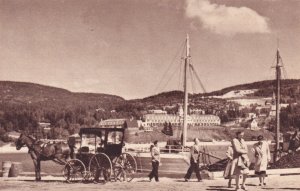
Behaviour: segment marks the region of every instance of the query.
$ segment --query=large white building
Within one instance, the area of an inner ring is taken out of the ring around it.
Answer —
[[[144,115],[145,125],[146,126],[163,126],[164,122],[170,123],[174,126],[178,126],[183,124],[183,110],[181,106],[180,105],[177,115],[173,114],[152,114],[154,113]],[[187,116],[187,121],[188,125],[195,126],[213,126],[220,125],[221,122],[219,117],[215,115],[204,115],[196,114],[192,114]]]

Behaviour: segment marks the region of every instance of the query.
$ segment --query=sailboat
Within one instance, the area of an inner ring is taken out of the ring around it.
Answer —
[[[160,168],[159,172],[163,174],[175,175],[179,175],[183,177],[183,175],[187,170],[189,165],[188,161],[189,151],[189,147],[194,143],[190,142],[187,142],[188,117],[188,85],[187,81],[188,77],[188,72],[190,68],[194,71],[194,69],[190,62],[191,57],[190,54],[190,46],[189,35],[186,35],[186,41],[184,63],[184,93],[183,116],[182,131],[182,135],[181,139],[182,145],[181,149],[174,150],[176,151],[170,149],[165,152],[161,152],[161,161],[162,165]],[[221,144],[209,142],[202,144],[205,156],[205,160],[210,160],[210,162],[215,162],[225,158],[225,154],[224,150],[226,150],[230,142],[226,143],[222,142]],[[138,171],[146,173],[152,169],[151,162],[151,157],[149,151],[147,152],[139,152],[135,153],[138,169]],[[205,152],[208,145],[210,148],[211,153]]]
[[[191,58],[190,53],[190,44],[189,37],[187,34],[186,41],[186,45],[184,61],[184,100],[183,109],[182,138],[182,148],[174,152],[170,149],[165,152],[161,152],[161,161],[163,165],[160,168],[160,173],[167,175],[169,174],[174,175],[179,175],[182,177],[188,168],[189,164],[188,165],[189,148],[193,143],[187,141],[188,127],[188,85],[187,81],[188,77],[188,72],[190,68],[193,69],[193,67],[190,61]],[[227,141],[220,142],[201,142],[200,147],[202,147],[202,165],[210,164],[221,161],[226,157],[225,153],[227,149],[231,142]],[[274,158],[276,162],[279,151],[279,128],[280,96],[280,63],[279,65],[280,60],[279,49],[277,52],[276,79],[277,83],[276,102],[276,121],[277,123],[275,153],[276,159]],[[138,169],[138,171],[146,173],[152,170],[151,162],[151,157],[148,149],[148,152],[137,152],[135,153]],[[251,153],[251,148],[256,141],[247,141],[248,148],[249,154]],[[254,159],[250,156],[250,158]]]

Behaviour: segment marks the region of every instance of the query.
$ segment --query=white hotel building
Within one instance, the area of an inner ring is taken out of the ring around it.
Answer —
[[[144,117],[145,122],[144,125],[149,127],[154,126],[163,126],[164,122],[170,123],[174,126],[178,126],[182,124],[183,124],[183,111],[182,107],[179,107],[179,110],[177,115],[173,114],[167,114],[157,113],[145,114]],[[217,126],[221,124],[220,118],[218,116],[214,115],[208,115],[192,114],[187,116],[187,121],[188,125],[193,126]]]

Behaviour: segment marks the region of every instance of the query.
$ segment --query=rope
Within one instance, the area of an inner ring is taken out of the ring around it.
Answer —
[[[172,60],[167,69],[164,73],[162,77],[154,91],[154,92],[158,92],[160,86],[163,80],[167,73],[170,69],[172,65],[173,65],[176,58],[180,51],[182,51],[183,47],[184,47],[185,41],[183,41],[180,46]]]
[[[282,65],[283,77],[284,79],[288,79],[288,76],[284,66],[284,65],[281,55],[280,57],[280,61]]]
[[[206,93],[207,92],[201,80],[200,79],[200,78],[196,72],[192,64],[190,64],[190,67],[195,75],[197,80],[198,80],[199,83],[204,93]]]
[[[176,69],[171,75],[168,79],[166,83],[163,87],[162,89],[166,89],[165,88],[173,77],[176,72],[177,70],[178,72],[178,66]],[[180,68],[180,65],[179,66]]]
[[[180,62],[180,68],[178,82],[178,90],[180,90],[183,86],[182,80],[180,79],[183,79],[183,74],[182,70],[183,66],[182,68],[183,62]]]
[[[194,85],[195,87],[193,76],[192,70],[189,66],[189,71],[191,78],[190,77],[191,81],[192,92],[194,95],[195,91],[195,89]]]

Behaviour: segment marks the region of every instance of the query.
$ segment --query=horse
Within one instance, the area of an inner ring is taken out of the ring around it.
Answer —
[[[41,179],[40,170],[41,172],[41,164],[40,166],[41,161],[44,161],[51,160],[61,165],[65,165],[66,164],[68,159],[73,158],[74,148],[73,146],[67,144],[62,142],[52,143],[46,143],[31,136],[21,134],[19,138],[17,139],[16,144],[16,149],[19,150],[24,146],[28,146],[28,152],[30,155],[33,161],[35,169],[35,175],[36,181],[40,181]]]

